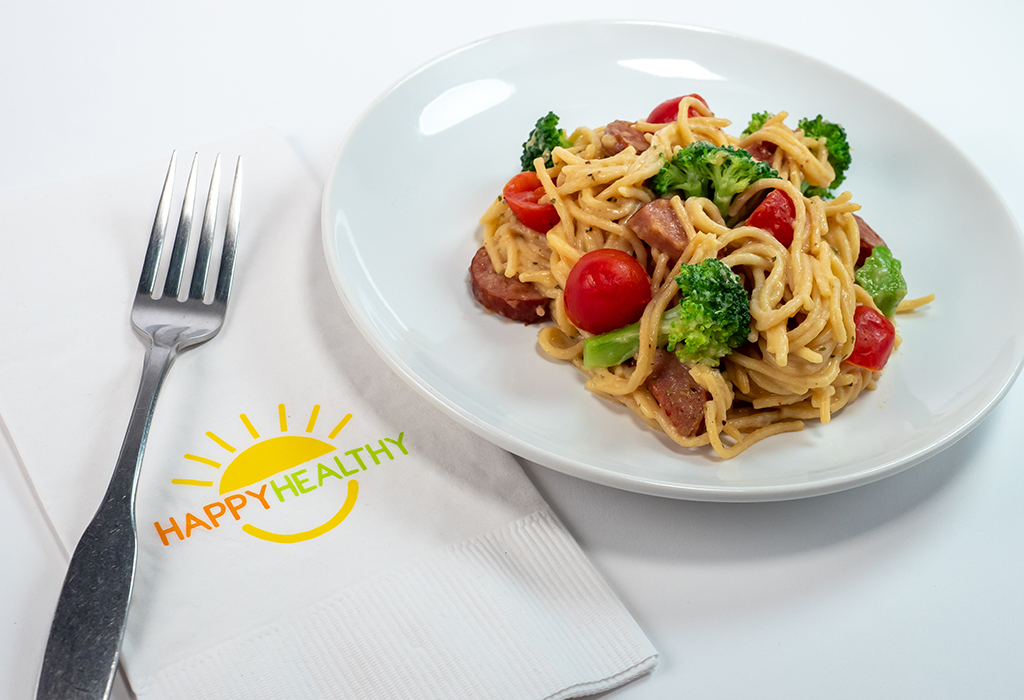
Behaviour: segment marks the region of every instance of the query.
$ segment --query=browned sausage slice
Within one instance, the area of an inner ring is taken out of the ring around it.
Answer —
[[[545,320],[549,299],[541,293],[531,284],[525,283],[516,278],[509,278],[495,271],[485,247],[481,247],[474,256],[470,268],[472,290],[475,299],[486,308],[510,319],[528,324]]]
[[[624,150],[629,146],[633,146],[638,154],[645,151],[650,145],[642,132],[634,127],[631,123],[617,119],[607,125],[601,139],[603,150],[606,157],[614,155]]]
[[[860,250],[858,260],[855,266],[858,268],[863,265],[864,261],[869,257],[875,246],[886,246],[885,241],[858,215],[854,214],[854,217],[858,224],[860,232]]]
[[[686,249],[689,239],[685,229],[675,212],[669,199],[656,199],[643,206],[628,219],[627,224],[639,238],[649,245],[667,253],[674,262]]]
[[[777,149],[776,144],[766,141],[758,141],[745,148],[755,160],[767,162],[771,160]]]
[[[710,398],[709,393],[694,380],[689,372],[689,367],[680,361],[674,354],[662,349],[657,349],[653,369],[647,380],[647,385],[672,424],[681,435],[691,437],[697,434],[704,424],[704,405]]]

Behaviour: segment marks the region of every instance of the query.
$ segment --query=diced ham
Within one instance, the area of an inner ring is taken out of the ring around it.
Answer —
[[[531,284],[525,283],[514,277],[509,278],[495,271],[485,247],[481,247],[475,255],[470,266],[471,284],[474,298],[486,308],[510,319],[528,324],[545,320],[549,299],[541,293]]]
[[[655,355],[653,370],[647,381],[648,387],[676,430],[683,436],[690,437],[695,436],[704,425],[704,405],[710,398],[710,394],[692,378],[687,365],[678,360],[675,354],[659,348]]]
[[[617,120],[608,124],[601,139],[604,155],[608,157],[619,153],[629,146],[633,146],[638,154],[644,151],[651,145],[646,139],[643,132],[636,128],[631,123],[621,120]]]
[[[647,244],[668,254],[674,263],[685,250],[689,241],[685,228],[675,212],[669,199],[656,199],[640,208],[628,219],[627,224],[637,236]]]
[[[886,246],[885,241],[858,215],[854,214],[854,218],[857,222],[860,233],[860,250],[856,268],[862,266],[865,260],[869,257],[875,246]]]

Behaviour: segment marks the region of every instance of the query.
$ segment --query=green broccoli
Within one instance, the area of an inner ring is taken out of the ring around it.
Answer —
[[[693,152],[682,148],[673,159],[669,159],[662,155],[662,166],[658,173],[650,180],[650,188],[661,197],[671,193],[681,192],[686,197],[702,196],[706,198],[709,194],[709,183],[705,176],[702,168],[696,166],[685,154]]]
[[[667,347],[685,362],[698,362],[711,366],[718,366],[720,358],[729,354],[743,343],[749,334],[751,318],[749,310],[750,299],[739,276],[716,258],[709,258],[696,265],[684,265],[675,279],[680,289],[679,318],[670,322]]]
[[[639,350],[639,334],[640,322],[619,329],[587,338],[584,342],[583,360],[585,368],[592,369],[616,366],[636,356]],[[678,319],[680,311],[678,305],[666,311],[660,321],[657,345],[664,346],[668,340],[668,334],[671,322]]]
[[[701,196],[712,199],[724,217],[728,217],[728,211],[734,197],[743,192],[755,181],[764,178],[777,178],[779,173],[766,163],[754,159],[747,151],[729,146],[716,146],[704,141],[697,141],[684,148],[679,149],[671,159],[666,159],[660,171],[650,181],[650,188],[660,196],[681,191],[686,197]]]
[[[544,158],[545,166],[550,167],[554,164],[550,154],[555,147],[569,148],[572,144],[563,130],[558,128],[559,119],[552,111],[538,120],[528,139],[523,145],[523,153],[521,159],[522,171],[535,171],[534,160],[539,157]]]
[[[774,114],[767,111],[752,114],[749,124],[740,136],[745,137],[761,129],[768,120],[775,116]]]
[[[850,148],[845,130],[841,125],[829,122],[820,115],[813,120],[801,119],[798,123],[798,127],[803,130],[805,136],[816,139],[824,137],[829,161],[835,173],[835,177],[828,187],[806,186],[803,193],[809,197],[817,195],[823,198],[833,198],[835,189],[845,180],[845,174],[851,163]]]
[[[855,274],[856,283],[870,294],[876,306],[887,317],[891,318],[894,314],[897,306],[907,294],[907,284],[902,274],[900,261],[894,257],[887,246],[875,246],[869,256]]]
[[[681,295],[680,303],[663,314],[659,325],[658,346],[666,345],[682,362],[701,363],[714,367],[719,366],[720,358],[729,354],[746,340],[750,329],[749,297],[738,275],[717,259],[709,258],[697,264],[683,266],[676,279]],[[586,339],[583,354],[584,365],[591,369],[617,365],[635,356],[639,348],[639,322],[626,327]]]

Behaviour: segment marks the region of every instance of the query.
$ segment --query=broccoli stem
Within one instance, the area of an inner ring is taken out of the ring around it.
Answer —
[[[620,364],[635,356],[639,349],[639,334],[640,322],[603,334],[587,338],[584,343],[583,360],[585,367],[589,369],[605,368]],[[679,307],[675,306],[664,313],[660,320],[657,345],[661,346],[667,343],[670,324],[680,316]]]

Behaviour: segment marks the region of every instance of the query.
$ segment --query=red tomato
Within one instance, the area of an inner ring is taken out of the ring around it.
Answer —
[[[763,229],[769,232],[781,243],[788,248],[792,244],[794,232],[793,225],[795,214],[795,208],[791,199],[784,191],[775,189],[771,191],[748,218],[746,225]]]
[[[568,319],[580,329],[595,334],[600,334],[626,326],[639,320],[651,298],[651,283],[648,274],[636,259],[624,252],[613,249],[601,249],[585,254],[572,268],[567,279],[563,298]]]
[[[692,97],[697,99],[707,107],[707,102],[699,95],[694,93],[689,95],[673,98],[665,101],[660,104],[652,111],[647,119],[648,123],[669,123],[674,121],[678,118],[679,104],[683,97]],[[693,117],[698,116],[698,112],[695,108],[691,106],[688,111],[688,117]]]
[[[504,199],[513,213],[520,222],[531,229],[544,234],[559,222],[559,216],[555,207],[546,197],[546,193],[536,173],[531,171],[524,171],[513,177],[505,186],[503,190]]]
[[[881,370],[887,362],[894,348],[895,342],[895,327],[885,316],[869,306],[860,305],[856,307],[854,318],[856,335],[854,350],[846,361],[852,364],[875,371]]]

